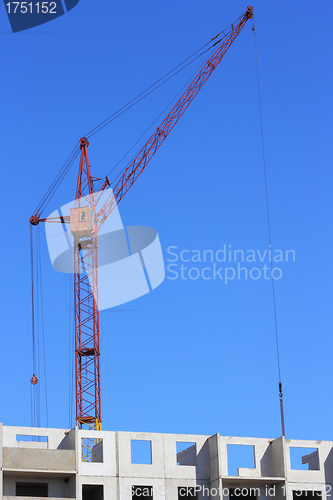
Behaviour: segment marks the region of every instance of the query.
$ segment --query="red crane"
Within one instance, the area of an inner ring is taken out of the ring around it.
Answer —
[[[88,140],[84,137],[80,139],[81,152],[77,185],[75,206],[71,211],[70,216],[62,217],[58,222],[70,222],[71,232],[74,237],[75,293],[75,344],[76,366],[76,422],[79,428],[101,429],[100,350],[98,296],[98,233],[103,223],[137,179],[195,97],[214,71],[248,20],[253,18],[253,8],[247,6],[247,10],[220,45],[221,39],[214,43],[219,46],[196,75],[185,91],[159,126],[124,172],[101,209],[96,212],[96,207],[102,193],[109,184],[107,177],[100,191],[93,192],[93,181],[98,180],[91,175],[87,149],[89,144]],[[30,218],[31,224],[36,225],[43,220],[38,212]]]

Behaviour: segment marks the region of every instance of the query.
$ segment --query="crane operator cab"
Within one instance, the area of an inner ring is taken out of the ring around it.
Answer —
[[[94,213],[89,206],[84,207],[71,208],[70,212],[70,230],[74,237],[78,239],[82,237],[92,236],[91,235],[93,229],[94,217]]]

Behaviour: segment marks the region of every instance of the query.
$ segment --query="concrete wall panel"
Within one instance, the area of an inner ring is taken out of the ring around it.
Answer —
[[[79,430],[77,437],[77,451],[76,455],[77,465],[77,470],[79,475],[88,476],[96,476],[115,477],[117,472],[116,459],[116,433],[108,431],[87,431]],[[86,438],[97,439],[103,439],[103,463],[95,462],[82,462],[81,449],[81,440]]]
[[[144,433],[122,432],[117,432],[118,442],[119,464],[119,476],[150,478],[161,478],[165,475],[164,452],[164,435],[155,433]],[[150,441],[151,443],[152,464],[131,464],[131,440],[137,440]]]
[[[13,448],[3,448],[3,469],[22,470],[26,469],[31,470],[67,471],[75,471],[75,452],[71,450],[45,450],[35,449]]]
[[[208,444],[207,440],[209,436],[188,435],[174,434],[164,434],[165,462],[165,472],[166,478],[188,479],[205,480],[209,480],[209,459]],[[196,443],[196,466],[177,465],[176,443],[181,442]]]

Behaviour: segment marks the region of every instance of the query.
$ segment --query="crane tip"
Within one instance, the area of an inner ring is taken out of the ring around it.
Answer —
[[[248,6],[247,9],[246,14],[248,18],[248,19],[252,19],[254,16],[253,12],[253,8],[252,6]]]
[[[82,137],[79,142],[80,142],[80,147],[82,150],[82,147],[87,146],[89,146],[89,142],[87,138],[83,137]]]

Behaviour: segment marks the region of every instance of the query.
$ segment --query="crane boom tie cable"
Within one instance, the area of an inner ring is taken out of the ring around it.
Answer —
[[[187,81],[183,86],[160,113],[143,133],[131,147],[122,157],[110,171],[108,172],[107,177],[109,177],[111,173],[115,170],[131,151],[140,141],[154,125],[159,119],[167,110],[177,98],[182,91],[187,87],[189,83],[197,73],[198,71],[197,69]],[[126,169],[130,165],[137,155],[136,153],[134,156],[125,166],[112,181],[110,185],[114,185],[121,176]],[[204,62],[200,67],[204,66],[209,58],[209,55]],[[102,185],[102,181],[98,187],[100,188]],[[201,53],[200,55],[202,55],[209,50]],[[197,59],[196,57],[192,62]],[[217,37],[213,37],[215,38],[211,40],[213,40]]]
[[[255,54],[256,60],[256,67],[258,88],[259,108],[260,117],[261,137],[262,143],[263,165],[264,175],[265,191],[267,215],[268,234],[270,250],[272,249],[271,236],[270,214],[269,209],[269,203],[267,179],[264,139],[262,112],[261,99],[259,75],[258,58],[255,26],[254,18],[252,22],[253,24],[252,29],[254,33]],[[273,273],[273,264],[272,259],[270,259],[272,282],[272,290],[274,314],[275,334],[277,358],[277,362],[279,382],[278,386],[279,390],[280,412],[282,436],[285,437],[285,427],[284,416],[283,397],[281,375],[279,341],[278,334],[277,317],[276,300]]]
[[[233,23],[215,36],[208,42],[178,65],[130,101],[87,133],[85,137],[90,138],[105,127],[157,89],[191,64],[197,59],[213,48],[219,43],[221,43],[224,38],[228,36],[230,28],[233,29]],[[80,152],[79,146],[77,143],[75,147],[38,205],[34,213],[40,217],[42,213],[52,198],[72,166]],[[219,36],[220,38],[216,40]]]
[[[108,125],[113,121],[131,108],[153,92],[191,64],[197,59],[213,48],[222,41],[222,38],[218,40],[212,45],[202,52],[197,55],[196,54],[219,36],[220,36],[222,32],[213,38],[200,49],[186,59],[149,87],[105,120],[85,135],[88,139],[94,135]],[[197,56],[193,58],[195,54]],[[223,31],[224,36],[228,36],[224,34]]]
[[[226,38],[233,29],[233,23],[221,31],[209,41],[166,74],[126,104],[86,134],[85,135],[88,139],[130,108],[139,102],[185,68],[206,52],[213,48],[225,38]],[[198,53],[209,45],[211,46],[201,53]],[[222,35],[222,37],[211,45],[210,44]],[[239,17],[234,24],[238,23],[241,18]]]

